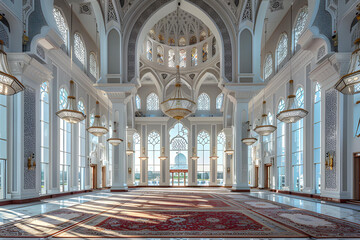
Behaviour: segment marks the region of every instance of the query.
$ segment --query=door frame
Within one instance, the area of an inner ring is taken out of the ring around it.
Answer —
[[[258,188],[259,184],[259,166],[257,165],[255,165],[255,169],[254,167],[255,172],[254,176],[255,178],[254,188]]]
[[[90,166],[92,170],[92,189],[96,189],[98,188],[97,185],[97,164],[91,164]]]
[[[353,199],[356,200],[360,200],[360,152],[358,152],[353,154],[354,173],[353,184],[354,182],[353,193]]]

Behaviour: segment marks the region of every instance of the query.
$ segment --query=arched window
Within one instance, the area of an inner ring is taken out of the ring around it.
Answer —
[[[161,34],[159,34],[158,39],[159,37],[159,42],[163,44],[165,43],[165,40],[163,35]]]
[[[148,185],[159,185],[160,179],[160,158],[159,160],[160,154],[160,147],[161,149],[160,140],[160,135],[156,132],[151,132],[148,136]]]
[[[278,174],[277,181],[277,189],[283,189],[285,186],[285,159],[286,155],[285,148],[285,123],[279,120],[277,120],[276,140],[277,148],[277,153],[276,159],[277,167],[277,176]],[[285,109],[285,102],[283,99],[278,103],[277,114]]]
[[[179,40],[179,46],[186,46],[186,39],[183,37],[182,36]]]
[[[202,61],[205,62],[207,61],[208,57],[208,43],[206,43],[203,45],[202,52],[203,57],[202,55]]]
[[[68,97],[68,92],[63,88],[61,88],[59,92],[59,110],[65,109],[67,107]]]
[[[215,36],[212,40],[212,55],[213,57],[216,53],[216,48],[217,42],[216,44],[216,39]]]
[[[210,98],[208,94],[204,93],[202,93],[198,98],[197,105],[197,109],[203,111],[209,111],[210,109]]]
[[[135,101],[137,110],[140,110],[141,108],[141,99],[138,94],[135,96]]]
[[[196,36],[193,36],[190,38],[189,45],[196,44],[197,43],[197,39]]]
[[[173,49],[169,49],[168,54],[168,66],[171,68],[175,67],[175,53]]]
[[[168,43],[170,46],[175,46],[175,39],[173,38],[169,38]]]
[[[224,95],[225,94],[221,93],[217,96],[216,101],[216,109],[219,110],[220,110],[223,104]]]
[[[197,49],[195,46],[193,49],[192,47],[191,56],[191,62],[192,66],[197,66],[198,62],[198,56]]]
[[[217,163],[217,184],[219,185],[223,185],[224,183],[224,166],[225,162],[224,153],[226,145],[226,137],[223,131],[222,131],[218,134],[217,139],[217,158],[218,156]]]
[[[149,36],[154,40],[156,40],[156,34],[154,30],[152,28],[149,32]]]
[[[206,39],[207,35],[205,31],[202,31],[200,34],[200,42]]]
[[[197,184],[200,185],[207,185],[209,184],[210,176],[210,136],[206,131],[202,131],[198,134],[197,139],[197,153],[199,158],[197,164]]]
[[[78,179],[78,186],[79,190],[84,190],[85,188],[85,181],[86,161],[86,120],[84,120],[79,123],[78,132],[79,143],[78,152],[78,162],[79,166]],[[86,110],[83,102],[79,100],[78,105],[78,110],[82,112],[84,114],[86,114]]]
[[[7,139],[8,141],[8,122],[7,118],[8,114],[7,96],[3,95],[0,95],[0,148],[0,199],[5,199],[6,197],[6,166],[6,162],[8,158],[7,150],[8,148]]]
[[[152,61],[152,42],[151,41],[147,41],[147,52],[146,50],[147,54],[147,59],[150,61]]]
[[[48,189],[49,177],[49,170],[50,148],[50,116],[49,93],[49,82],[43,82],[40,87],[40,107],[41,115],[40,113],[41,135],[41,190],[41,194],[46,194]]]
[[[140,183],[140,179],[141,171],[140,169],[141,165],[140,161],[141,151],[140,136],[138,133],[134,133],[133,137],[134,153],[134,185],[139,185]]]
[[[158,96],[154,93],[150,93],[147,97],[147,110],[150,111],[154,111],[159,110],[159,100]]]
[[[81,37],[78,33],[75,33],[74,36],[74,53],[76,58],[84,65],[85,65],[86,54],[85,45]]]
[[[90,74],[95,78],[97,78],[97,62],[95,53],[91,52],[93,53],[90,53],[89,62],[89,66]]]
[[[58,29],[60,33],[62,39],[66,47],[68,44],[68,34],[69,30],[64,17],[63,16],[61,12],[58,8],[53,8],[53,15]]]
[[[269,55],[268,53],[265,59],[264,70],[264,79],[268,79],[271,75],[273,72],[273,65],[272,56],[270,52]]]
[[[180,62],[179,66],[182,68],[186,67],[186,51],[185,49],[181,49],[179,52],[179,64]]]
[[[314,109],[313,116],[314,114],[313,131],[314,140],[313,147],[313,158],[315,169],[314,167],[315,177],[315,191],[316,195],[321,193],[321,91],[320,86],[317,82],[315,86],[314,103]]]
[[[307,6],[303,8],[302,8],[299,13],[296,20],[294,30],[294,49],[296,49],[297,43],[299,38],[304,31],[308,16],[308,8]]]
[[[164,48],[161,46],[157,46],[157,63],[163,65],[164,63]]]
[[[302,191],[304,187],[303,170],[303,119],[302,119],[297,122],[291,124],[292,138],[292,154],[293,186],[293,190],[296,191]],[[304,91],[301,87],[299,88],[298,88],[295,95],[296,95],[296,101],[299,108],[303,108],[304,106]]]
[[[187,157],[188,155],[188,129],[185,128],[182,123],[178,122],[169,132],[170,140],[170,169],[188,169]],[[173,184],[172,179],[170,179],[170,185],[184,185],[184,174],[182,173],[177,174],[179,175],[175,175],[174,182]]]
[[[286,57],[288,53],[288,38],[286,33],[285,33],[281,35],[276,50],[277,65],[279,68],[279,65],[283,62]]]

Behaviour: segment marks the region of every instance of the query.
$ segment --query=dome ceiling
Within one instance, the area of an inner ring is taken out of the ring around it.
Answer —
[[[171,13],[166,16],[156,23],[149,33],[150,37],[158,42],[172,46],[182,46],[191,45],[202,41],[212,35],[210,30],[202,21],[191,14],[183,10],[179,9]]]

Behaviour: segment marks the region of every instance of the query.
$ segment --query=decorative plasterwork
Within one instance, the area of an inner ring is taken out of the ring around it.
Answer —
[[[269,9],[270,7],[271,12],[273,12],[284,9],[283,4],[283,0],[270,0]]]
[[[242,16],[241,20],[244,21],[246,21],[247,20],[252,22],[253,20],[252,6],[252,2],[251,0],[247,0]]]
[[[112,0],[108,0],[107,11],[107,22],[109,22],[113,20],[113,21],[118,22],[118,19],[116,11],[114,6]]]
[[[90,2],[88,3],[82,3],[79,5],[80,9],[80,14],[82,14],[91,15],[92,13],[91,4]]]

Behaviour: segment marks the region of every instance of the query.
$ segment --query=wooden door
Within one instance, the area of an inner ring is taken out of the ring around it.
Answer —
[[[105,188],[106,186],[106,168],[104,165],[102,168],[102,188]]]
[[[264,179],[264,188],[267,189],[269,188],[268,179],[269,176],[268,171],[268,166],[266,165],[264,165],[265,170],[264,173],[265,174]]]
[[[91,168],[91,175],[92,179],[91,184],[92,182],[92,189],[97,189],[97,165],[92,165]]]
[[[354,153],[354,199],[356,200],[360,200],[360,153],[356,153],[355,155]]]
[[[259,167],[257,166],[255,166],[255,183],[254,187],[257,188],[258,186],[258,181],[259,173],[258,175],[259,171]]]

